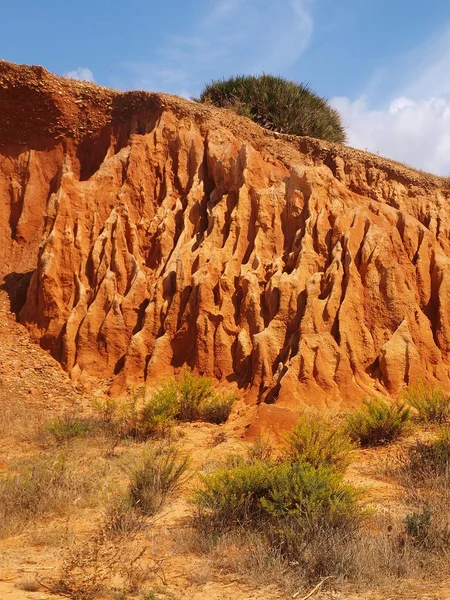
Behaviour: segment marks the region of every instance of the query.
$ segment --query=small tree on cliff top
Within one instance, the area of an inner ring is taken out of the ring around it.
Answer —
[[[225,80],[213,81],[205,87],[199,98],[200,102],[209,102],[219,107],[226,107],[234,110],[239,114],[246,116],[266,128],[283,133],[319,138],[332,142],[344,143],[346,139],[345,131],[339,113],[329,105],[327,101],[319,96],[303,84],[298,84],[292,81],[270,75],[264,74],[260,76],[238,76]]]

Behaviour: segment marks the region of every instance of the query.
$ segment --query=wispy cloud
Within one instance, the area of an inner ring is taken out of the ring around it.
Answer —
[[[79,67],[75,69],[64,73],[64,77],[91,82],[95,82],[93,72],[89,68],[85,67]]]
[[[200,92],[204,84],[210,80],[242,73],[247,74],[265,72],[280,74],[287,71],[298,59],[308,45],[313,31],[312,9],[315,0],[214,0],[209,11],[198,19],[188,35],[168,36],[151,63],[128,63],[124,66],[129,75],[129,86],[186,95],[192,95]]]
[[[428,98],[450,94],[450,79],[447,75],[450,71],[450,26],[446,26],[430,38],[411,50],[402,60],[400,66],[404,73],[397,88],[397,93],[416,99]]]

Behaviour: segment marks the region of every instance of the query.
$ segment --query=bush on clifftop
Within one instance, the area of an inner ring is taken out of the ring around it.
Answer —
[[[305,85],[274,76],[264,74],[260,76],[238,76],[225,80],[218,80],[206,85],[198,101],[209,102],[219,107],[231,108],[240,114],[248,117],[264,127],[282,133],[319,138],[332,142],[344,143],[346,139],[345,131],[339,113],[329,105],[327,101],[316,94]]]

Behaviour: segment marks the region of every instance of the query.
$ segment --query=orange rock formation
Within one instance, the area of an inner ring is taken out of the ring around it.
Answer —
[[[450,387],[450,237],[449,182],[358,151],[312,139],[275,135],[232,113],[165,95],[137,92],[122,93],[90,84],[56,78],[40,67],[21,67],[0,61],[0,273],[11,290],[21,282],[24,294],[19,318],[37,342],[54,355],[73,378],[88,385],[98,379],[109,380],[115,393],[142,381],[153,381],[185,365],[221,381],[235,382],[252,399],[263,401],[267,415],[275,414],[279,407],[332,406],[354,402],[370,393],[399,394],[404,385],[420,377]]]

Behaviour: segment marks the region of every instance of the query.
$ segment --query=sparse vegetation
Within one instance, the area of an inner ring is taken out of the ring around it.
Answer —
[[[204,401],[200,407],[200,420],[215,424],[220,424],[227,421],[232,409],[232,407],[236,399],[235,394],[228,394],[220,395],[214,394]]]
[[[112,539],[116,538],[120,539],[126,536],[130,536],[135,534],[142,529],[145,525],[142,512],[135,506],[130,503],[129,497],[116,496],[109,504],[104,511],[103,525],[102,529],[107,537]]]
[[[416,410],[419,420],[429,423],[437,423],[441,424],[447,420],[450,412],[450,395],[439,386],[435,385],[427,385],[420,379],[416,385],[408,387],[404,395],[404,401]]]
[[[406,501],[401,516],[366,511],[361,492],[344,480],[344,471],[354,453],[349,430],[317,416],[303,416],[281,446],[272,446],[269,439],[259,438],[242,450],[231,430],[220,428],[185,428],[188,445],[204,436],[203,451],[213,453],[193,494],[194,512],[191,522],[179,525],[181,542],[174,541],[172,528],[155,528],[160,512],[174,494],[186,497],[187,459],[168,439],[147,441],[147,437],[165,437],[178,420],[179,394],[178,382],[172,379],[161,399],[163,418],[143,433],[143,409],[152,399],[145,400],[143,388],[134,390],[126,400],[97,400],[95,414],[81,418],[75,414],[51,421],[62,434],[52,435],[61,449],[8,464],[9,472],[0,479],[0,536],[25,532],[24,543],[48,546],[64,556],[60,573],[37,576],[48,588],[79,600],[92,600],[97,597],[167,597],[167,593],[154,584],[165,582],[165,561],[185,559],[189,563],[187,579],[196,587],[205,584],[219,568],[234,573],[255,586],[276,585],[288,595],[301,590],[307,592],[329,574],[338,591],[343,584],[379,585],[381,580],[394,582],[400,577],[423,577],[444,567],[450,544],[450,430],[441,428],[433,439],[428,437],[436,428],[427,428],[414,445],[389,450],[389,475],[402,488]],[[209,399],[198,402],[187,377],[186,414],[199,415]],[[235,453],[222,460],[219,446],[225,439]],[[87,428],[72,436],[72,424],[85,423]],[[52,515],[56,516],[51,534],[46,531]],[[102,452],[114,440],[114,454]],[[31,579],[23,581],[23,587],[38,587]],[[86,480],[87,476],[96,482],[96,494]],[[28,439],[27,443],[41,444],[41,437]],[[95,515],[87,533],[87,516]],[[199,386],[201,390],[216,392],[212,386]],[[164,509],[164,523],[172,521]],[[377,452],[370,452],[370,461],[376,460]],[[194,564],[187,556],[197,552]],[[171,413],[164,410],[166,399]]]
[[[426,442],[418,441],[408,450],[406,458],[404,459],[401,471],[408,482],[408,479],[414,480],[415,485],[419,482],[429,488],[450,488],[450,429],[446,428],[440,431],[435,439]]]
[[[93,426],[104,431],[112,437],[118,439],[137,438],[142,436],[142,432],[140,426],[140,420],[141,408],[144,401],[145,389],[144,385],[137,388],[132,388],[127,396],[121,399],[110,398],[102,399],[94,399],[92,405],[96,417],[94,420]]]
[[[189,461],[188,457],[181,457],[177,448],[172,445],[166,446],[160,445],[146,448],[139,460],[133,462],[127,469],[130,480],[128,488],[127,497],[130,505],[135,507],[145,515],[153,516],[160,510],[168,496],[172,494],[178,490],[188,467]]]
[[[344,470],[348,466],[353,445],[347,432],[341,427],[335,427],[328,421],[320,417],[312,415],[303,415],[294,429],[285,437],[286,445],[285,453],[292,460],[302,461],[310,464],[314,467],[334,467],[339,470]]]
[[[87,420],[78,418],[70,415],[64,415],[63,417],[54,419],[45,425],[45,431],[53,437],[58,445],[61,445],[68,442],[73,439],[84,435],[90,431],[91,425]]]
[[[378,398],[369,398],[364,400],[364,407],[352,413],[347,416],[347,430],[352,440],[359,443],[363,447],[382,445],[387,444],[398,438],[408,424],[410,417],[410,412],[409,408],[402,404],[389,404],[383,400]]]
[[[345,132],[339,113],[329,105],[327,101],[320,97],[305,85],[271,75],[264,74],[260,76],[238,76],[223,80],[214,81],[206,85],[199,98],[200,102],[209,102],[217,106],[229,108],[240,114],[248,117],[264,127],[282,133],[314,137],[333,142],[344,143],[346,139]]]
[[[298,458],[296,453],[275,460],[260,444],[254,453],[250,452],[247,459],[235,456],[229,457],[225,466],[201,478],[201,485],[194,491],[193,502],[199,512],[194,522],[203,537],[214,539],[216,544],[233,534],[253,548],[258,548],[259,557],[254,566],[267,568],[270,563],[288,568],[289,561],[295,561],[307,576],[323,575],[328,560],[330,568],[336,568],[330,554],[332,549],[342,548],[344,541],[352,538],[359,529],[364,512],[360,502],[361,493],[354,487],[343,482],[343,472],[334,466],[313,465]]]
[[[194,421],[201,420],[217,424],[225,422],[228,418],[236,398],[235,394],[221,395],[217,394],[210,379],[194,375],[185,369],[178,381],[172,378],[165,380],[153,394],[142,410],[141,419],[141,427],[146,431],[151,432],[161,428],[167,428],[174,420],[181,421]]]
[[[405,498],[409,511],[403,522],[405,540],[412,544],[418,554],[418,560],[431,564],[437,563],[449,552],[450,544],[450,429],[443,429],[438,433],[436,438],[425,441],[418,441],[412,446],[402,450],[397,460],[392,466],[392,472],[404,490]]]
[[[20,531],[30,522],[51,512],[65,512],[79,496],[87,493],[88,484],[69,470],[64,454],[58,454],[54,455],[34,456],[19,463],[14,471],[0,478],[0,537]]]
[[[98,425],[114,437],[121,439],[128,437],[142,439],[153,437],[166,437],[176,422],[203,421],[219,424],[225,422],[228,418],[236,398],[236,394],[219,394],[215,391],[212,381],[207,378],[195,375],[184,369],[179,379],[169,378],[161,382],[160,386],[151,393],[150,398],[145,401],[145,390],[143,386],[132,391],[125,400],[95,400],[94,408],[98,416]]]

